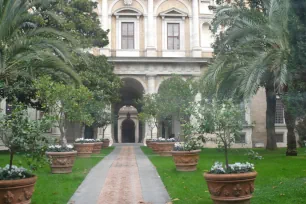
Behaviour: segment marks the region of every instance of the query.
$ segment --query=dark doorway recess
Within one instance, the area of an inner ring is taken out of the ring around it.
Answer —
[[[129,119],[125,119],[122,123],[122,142],[125,143],[135,143],[135,124],[133,120]]]
[[[94,139],[94,128],[91,126],[86,126],[88,125],[85,126],[84,137],[86,139]]]

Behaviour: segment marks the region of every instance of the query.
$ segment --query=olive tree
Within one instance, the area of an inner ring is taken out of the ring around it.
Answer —
[[[228,169],[228,150],[231,146],[231,144],[236,140],[234,139],[239,137],[242,129],[243,129],[243,125],[244,121],[242,116],[244,112],[239,105],[234,103],[234,101],[230,99],[220,100],[215,99],[213,100],[206,100],[204,99],[199,102],[195,108],[197,114],[195,114],[195,120],[198,124],[200,134],[201,133],[205,133],[212,134],[216,135],[216,141],[220,147],[224,149],[226,165]]]
[[[150,130],[151,138],[152,140],[153,136],[153,132],[154,128],[158,128],[158,120],[160,116],[160,112],[159,112],[157,103],[156,98],[156,94],[146,94],[148,95],[144,95],[143,97],[138,103],[142,105],[141,113],[138,114],[138,116],[139,120],[147,123]]]
[[[50,77],[42,77],[35,81],[35,86],[37,90],[37,99],[40,100],[46,110],[55,115],[56,125],[60,131],[60,143],[65,146],[67,143],[66,137],[67,131],[67,121],[74,122],[84,123],[90,126],[93,122],[93,118],[86,107],[90,104],[93,97],[91,92],[86,87],[82,85],[78,87],[71,85],[67,85],[63,83],[52,81]]]
[[[9,167],[11,171],[13,162],[14,154],[19,152],[26,153],[29,165],[31,169],[36,169],[38,161],[39,163],[43,157],[47,147],[48,142],[47,138],[42,134],[50,128],[52,123],[52,119],[45,116],[40,120],[32,120],[29,118],[27,110],[25,106],[18,104],[17,103],[11,115],[0,114],[0,139],[3,143],[8,149],[10,154]]]

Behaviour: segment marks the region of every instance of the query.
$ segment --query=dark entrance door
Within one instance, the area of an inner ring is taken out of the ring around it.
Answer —
[[[87,139],[94,139],[94,128],[91,126],[86,126],[88,125],[85,126],[84,137]]]
[[[132,119],[127,119],[122,122],[122,142],[125,143],[134,143],[135,141],[135,124]]]

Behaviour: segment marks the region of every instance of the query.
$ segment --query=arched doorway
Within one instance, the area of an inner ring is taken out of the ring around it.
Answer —
[[[134,121],[132,119],[129,118],[125,119],[122,123],[122,130],[121,128],[122,134],[121,132],[122,136],[122,142],[125,143],[135,143],[135,126],[136,128]]]
[[[142,122],[137,120],[137,115],[141,110],[141,105],[136,101],[142,98],[143,94],[145,93],[145,89],[141,82],[134,78],[130,77],[126,77],[122,79],[123,82],[123,86],[120,91],[121,96],[121,100],[117,103],[112,105],[113,113],[118,119],[114,121],[112,133],[116,143],[117,142],[120,143],[125,141],[125,140],[122,134],[122,123],[127,117],[127,113],[130,113],[131,118],[134,122],[135,126],[135,137],[134,142],[136,143],[141,142],[145,131],[145,126]],[[128,107],[133,107],[134,109],[132,112]],[[124,108],[125,110],[121,109]]]

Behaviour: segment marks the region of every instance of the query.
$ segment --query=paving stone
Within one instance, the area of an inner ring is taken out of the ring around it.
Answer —
[[[72,204],[163,204],[170,203],[170,198],[155,168],[146,156],[142,152],[139,144],[115,144],[115,150],[91,170],[83,182],[79,187],[68,203]]]

